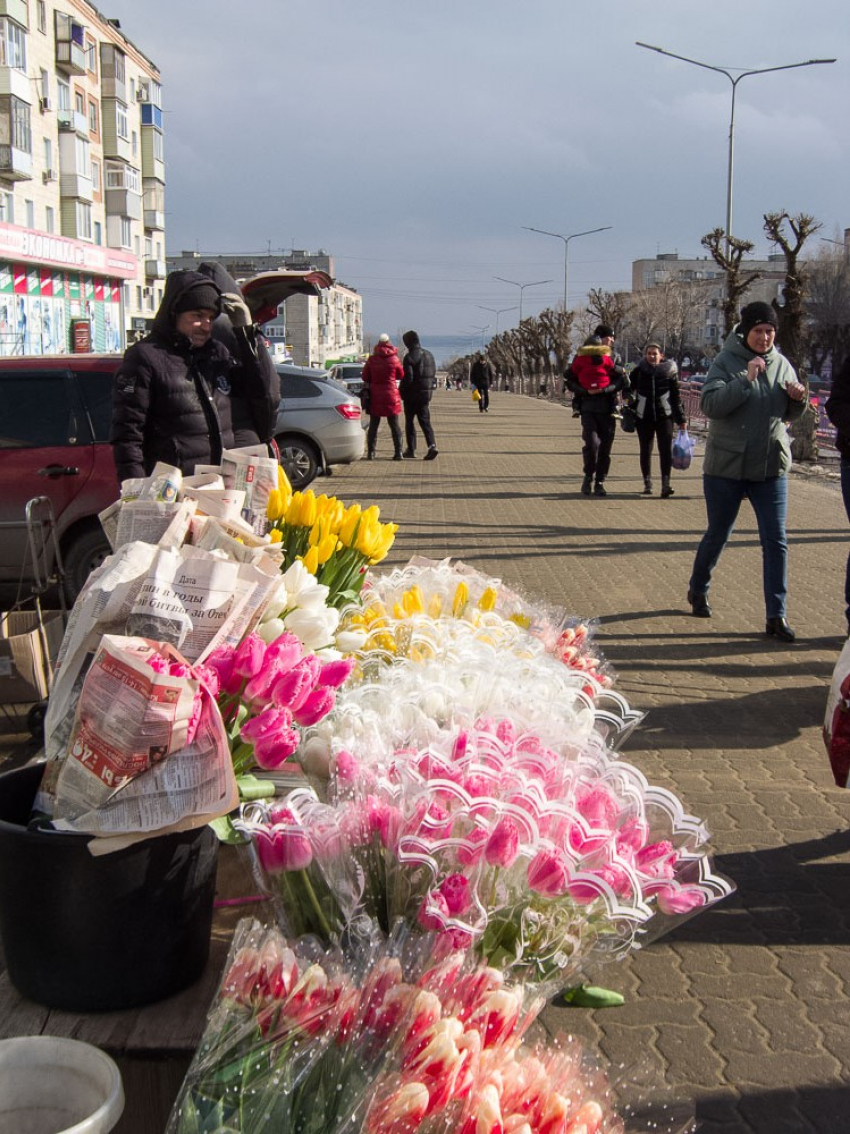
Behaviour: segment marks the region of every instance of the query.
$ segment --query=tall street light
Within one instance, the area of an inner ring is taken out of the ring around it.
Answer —
[[[522,338],[521,331],[522,315],[523,293],[526,287],[541,286],[552,282],[551,280],[522,283],[506,279],[502,277],[493,277],[501,282],[507,283],[513,286],[517,286],[520,290],[519,317],[519,371],[520,383],[522,386]]]
[[[564,241],[564,308],[565,314],[568,310],[568,264],[569,242],[573,239],[582,236],[609,230],[613,227],[611,226],[605,226],[572,234],[567,236],[528,226],[522,226],[524,230],[530,231],[554,237]]]
[[[495,335],[498,335],[499,331],[499,318],[501,314],[509,311],[516,310],[516,306],[500,309],[494,309],[480,305],[476,305],[480,309],[485,310],[496,315],[495,331]]]
[[[729,132],[727,190],[725,238],[727,258],[730,251],[730,241],[732,233],[732,203],[735,101],[737,85],[742,79],[749,76],[836,62],[836,59],[813,59],[792,64],[757,69],[725,68],[703,62],[676,54],[659,47],[636,41],[637,46],[687,63],[725,75],[732,85],[732,96]],[[737,78],[731,73],[738,70]]]
[[[482,326],[473,325],[473,329],[479,332],[481,336],[481,346],[482,352],[485,348],[485,334],[487,330],[489,330],[490,324]]]

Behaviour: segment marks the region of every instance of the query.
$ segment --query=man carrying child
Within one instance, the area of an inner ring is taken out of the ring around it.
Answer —
[[[610,456],[619,412],[618,395],[629,383],[619,359],[612,351],[614,337],[612,328],[601,324],[594,333],[578,351],[564,376],[567,389],[574,395],[574,408],[581,417],[583,445],[582,451],[584,476],[581,487],[582,495],[607,496],[604,483],[610,468]]]

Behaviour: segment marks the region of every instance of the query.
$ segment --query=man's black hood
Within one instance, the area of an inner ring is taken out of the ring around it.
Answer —
[[[173,342],[177,333],[175,309],[182,297],[195,286],[213,284],[220,293],[221,290],[207,274],[189,270],[178,270],[167,275],[162,301],[153,320],[151,334],[168,342]]]
[[[420,340],[417,332],[411,330],[404,333],[402,337],[402,340],[405,346],[410,350],[420,346]]]
[[[209,279],[224,294],[242,295],[240,287],[222,264],[215,262],[202,262],[198,267],[198,273]],[[230,319],[226,314],[222,313],[214,322],[212,328],[212,337],[222,343],[232,355],[236,356],[238,352],[237,342]]]

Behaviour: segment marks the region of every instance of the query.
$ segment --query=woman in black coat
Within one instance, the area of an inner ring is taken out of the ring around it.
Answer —
[[[661,479],[661,497],[666,498],[674,494],[671,484],[673,425],[684,426],[686,420],[681,404],[676,363],[664,358],[662,349],[658,343],[648,343],[644,350],[644,357],[630,374],[630,403],[636,414],[636,426],[640,447],[640,467],[644,482],[643,494],[651,495],[653,488],[651,477],[651,462],[654,444],[657,439]]]
[[[192,271],[177,271],[168,275],[162,301],[149,336],[127,349],[115,380],[111,439],[118,480],[148,476],[158,460],[177,467],[186,475],[192,474],[196,464],[220,464],[223,449],[235,447],[231,400],[232,396],[255,408],[265,402],[270,421],[281,399],[273,368],[264,366],[257,349],[256,335],[247,307],[239,294],[223,294],[207,275]],[[235,354],[212,336],[212,324],[222,310],[230,317],[235,340]]]

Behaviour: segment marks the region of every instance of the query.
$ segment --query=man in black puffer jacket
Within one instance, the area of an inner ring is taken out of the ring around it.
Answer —
[[[402,456],[407,459],[415,459],[416,438],[415,421],[418,420],[428,446],[425,460],[433,460],[438,456],[433,429],[431,424],[429,407],[436,375],[436,364],[432,353],[422,348],[417,332],[411,330],[403,334],[402,340],[407,349],[403,362],[404,376],[399,384],[399,392],[402,399],[405,416],[406,448]]]
[[[207,275],[192,271],[175,271],[167,277],[163,299],[148,337],[127,349],[115,380],[111,439],[118,480],[149,475],[158,460],[176,466],[189,476],[197,464],[219,464],[223,449],[234,446],[231,395],[255,406],[266,400],[270,416],[279,405],[279,386],[270,385],[273,368],[264,367],[258,354],[250,313],[241,296],[235,293],[223,294]],[[212,336],[212,323],[222,311],[230,317],[236,344],[235,355]]]

